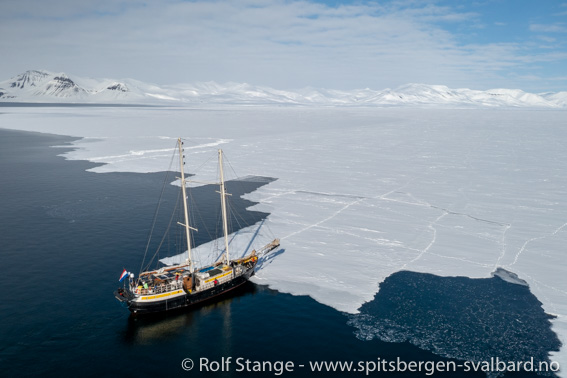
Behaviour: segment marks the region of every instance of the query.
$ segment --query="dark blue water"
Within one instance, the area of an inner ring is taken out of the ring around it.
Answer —
[[[361,316],[354,318],[305,297],[282,294],[252,283],[220,302],[201,306],[195,310],[136,320],[112,296],[123,267],[136,271],[140,264],[156,203],[165,174],[98,174],[86,172],[92,163],[65,160],[57,156],[62,150],[48,147],[71,141],[68,137],[0,130],[0,362],[0,376],[163,376],[169,374],[192,376],[275,376],[274,372],[237,372],[234,362],[229,373],[200,372],[198,366],[188,373],[180,367],[184,358],[218,360],[224,357],[241,357],[255,361],[292,361],[295,366],[294,372],[283,372],[282,376],[366,376],[364,371],[345,373],[310,373],[309,361],[390,361],[463,362],[442,357],[445,349],[454,346],[452,338],[430,336],[454,332],[473,321],[471,314],[485,319],[482,332],[475,328],[460,335],[458,359],[471,359],[495,355],[503,347],[509,358],[523,359],[532,351],[541,359],[545,351],[557,349],[555,334],[549,332],[549,319],[527,289],[493,278],[490,288],[475,285],[476,280],[454,282],[410,272],[388,278],[375,300],[363,306]],[[361,331],[380,328],[386,321],[408,331],[393,342],[385,342],[375,332],[370,336]],[[260,183],[236,183],[229,189],[235,198],[264,184]],[[515,315],[521,321],[528,320],[530,332],[523,334],[513,327],[512,338],[507,330]],[[436,376],[485,376],[485,374],[457,371]],[[248,211],[248,223],[263,219],[267,214]],[[199,227],[215,228],[218,220],[205,217]],[[447,294],[456,289],[468,301],[453,303],[454,298]],[[422,287],[437,288],[432,292],[415,292],[416,279]],[[165,193],[165,201],[173,201],[177,191],[173,187]],[[412,373],[405,371],[394,376],[426,376],[426,372]],[[197,191],[194,195],[204,202],[209,201],[208,194]],[[449,314],[436,323],[431,321],[432,314]],[[207,233],[199,233],[197,243],[208,241]],[[164,254],[178,242],[173,240],[164,246]],[[236,207],[245,208],[251,202],[237,201]],[[213,193],[210,201],[217,204],[219,195]],[[480,305],[472,312],[467,303]],[[500,300],[508,303],[504,307],[497,305]],[[542,336],[534,339],[534,331]],[[498,322],[498,316],[508,317]],[[534,376],[524,373],[517,376]]]
[[[376,338],[390,342],[409,342],[422,348],[444,356],[479,362],[497,358],[502,361],[533,361],[537,364],[550,363],[547,352],[559,350],[561,344],[556,334],[550,330],[552,317],[543,311],[541,302],[531,293],[527,285],[510,283],[498,277],[483,279],[472,279],[464,277],[443,277],[406,271],[393,274],[383,282],[373,301],[364,304],[360,309],[360,313],[351,317],[350,323],[358,328],[357,335],[366,340]]]

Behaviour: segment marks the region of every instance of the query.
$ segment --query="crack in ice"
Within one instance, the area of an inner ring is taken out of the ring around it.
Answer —
[[[320,221],[310,225],[302,229],[292,233],[280,238],[282,240],[286,239],[290,237],[298,234],[308,230],[314,227],[316,227],[332,219],[348,208],[364,200],[366,198],[359,198],[359,199],[348,204],[343,207],[334,213],[330,216]]]
[[[427,247],[422,250],[421,251],[416,257],[409,262],[404,264],[402,268],[400,270],[406,269],[407,265],[408,265],[413,263],[420,259],[424,254],[428,252],[429,249],[433,246],[436,241],[437,237],[437,229],[433,226],[449,213],[445,212],[442,214],[427,226],[433,231],[433,236],[431,241]]]
[[[500,263],[505,256],[506,254],[507,244],[506,239],[506,235],[508,231],[512,226],[511,224],[507,225],[503,232],[502,235],[500,243],[501,247],[501,252],[496,262],[493,267],[494,271],[498,267]]]
[[[544,239],[551,237],[555,235],[559,232],[565,227],[567,226],[567,223],[564,223],[564,224],[557,228],[556,230],[549,234],[537,237],[532,238],[526,241],[522,246],[516,255],[512,264],[507,265],[510,267],[516,264],[517,263],[520,256],[526,248],[528,244],[534,241]]]

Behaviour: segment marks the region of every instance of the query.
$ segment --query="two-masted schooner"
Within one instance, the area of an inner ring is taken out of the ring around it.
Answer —
[[[222,150],[218,149],[218,155],[220,178],[220,194],[224,240],[224,253],[219,261],[208,266],[196,267],[192,256],[191,239],[191,230],[195,230],[189,223],[189,213],[186,190],[187,182],[185,177],[184,168],[183,142],[178,138],[176,149],[179,150],[181,190],[184,217],[183,222],[177,222],[183,227],[187,246],[187,258],[184,263],[142,272],[136,277],[131,273],[124,272],[121,278],[125,284],[114,292],[115,298],[128,307],[132,314],[142,314],[162,312],[187,307],[217,297],[242,285],[254,275],[255,269],[259,256],[279,247],[279,239],[275,239],[257,251],[253,250],[250,254],[240,258],[230,259],[228,238],[226,194],[223,167],[223,155]]]

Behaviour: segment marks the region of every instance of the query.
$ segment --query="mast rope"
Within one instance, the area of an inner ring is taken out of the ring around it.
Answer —
[[[252,226],[239,212],[235,211],[231,205],[231,201],[227,201],[227,208],[232,215],[229,219],[230,219],[232,223],[233,217],[234,219],[240,229],[244,228],[237,219],[240,218],[246,228]],[[240,192],[245,192],[238,175],[235,170],[229,159],[223,151],[224,160],[226,164],[227,164],[234,175],[235,178],[233,180],[229,180],[240,188]],[[266,222],[262,222],[261,227],[266,226],[270,237],[275,239],[275,235],[271,230]],[[256,203],[261,203],[260,201]]]
[[[179,199],[181,196],[181,191],[178,191],[178,196],[176,201],[176,205],[173,211],[169,221],[168,226],[165,231],[163,236],[156,250],[156,251],[150,260],[145,269],[148,270],[156,257],[156,255],[158,255],[161,248],[165,240],[169,235],[169,232],[174,219],[174,217],[175,219],[177,214],[176,213],[179,207]]]
[[[145,262],[153,236],[166,187],[170,178],[173,162],[177,154],[177,148],[174,148],[168,169],[164,179],[158,203],[155,210],[150,232],[146,246],[138,277],[143,270]],[[251,226],[247,220],[237,211],[234,205],[227,195],[225,198],[227,213],[228,227],[227,231],[230,235],[230,230],[234,230],[235,223],[239,230]],[[190,215],[193,220],[200,219],[210,240],[214,241],[213,245],[214,249],[209,252],[208,261],[212,257],[214,262],[220,260],[224,254],[219,247],[219,238],[213,238],[209,229],[198,206],[190,206],[193,210]],[[179,190],[175,206],[164,234],[160,241],[154,254],[144,269],[149,269],[156,257],[159,253],[166,239],[169,240],[170,232],[173,221],[180,209],[179,203],[182,191]],[[229,180],[232,185],[238,186],[237,191],[244,193],[245,191],[243,186],[231,163],[223,152],[224,164],[229,166],[235,179]],[[273,237],[274,235],[268,224],[262,221],[256,233],[261,235],[260,228],[266,228],[269,234]],[[214,154],[196,169],[192,175],[196,175],[202,170],[205,165],[213,159]],[[187,185],[188,193],[188,197],[191,204],[195,204],[191,185]],[[221,219],[221,210],[217,212],[216,235],[218,235]],[[201,261],[202,256],[194,256],[194,262]],[[220,173],[218,164],[217,167],[217,179]],[[236,233],[229,240],[230,243],[235,237]],[[227,184],[227,180],[225,180],[225,191]],[[185,180],[190,184],[191,180]],[[219,251],[218,255],[213,251]],[[192,237],[193,245],[195,241]]]
[[[142,271],[147,254],[155,227],[159,210],[161,206],[163,196],[171,169],[175,155],[175,149],[173,149],[172,157],[171,157],[168,169],[163,182],[162,187],[157,205],[154,214],[147,243],[145,249],[144,254],[140,268],[138,274],[138,278]]]

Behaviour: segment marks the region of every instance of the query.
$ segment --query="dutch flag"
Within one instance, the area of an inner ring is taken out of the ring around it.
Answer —
[[[119,279],[119,282],[121,282],[124,278],[128,276],[128,271],[127,273],[126,269],[124,269]]]

